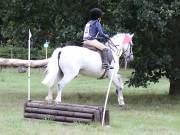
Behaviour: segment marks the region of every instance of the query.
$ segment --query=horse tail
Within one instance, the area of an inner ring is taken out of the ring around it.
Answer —
[[[62,71],[61,70],[59,64],[60,55],[62,50],[62,48],[57,48],[53,53],[51,57],[48,62],[47,67],[46,69],[47,73],[43,81],[42,80],[42,84],[47,85],[45,86],[51,87],[60,79],[60,75]]]

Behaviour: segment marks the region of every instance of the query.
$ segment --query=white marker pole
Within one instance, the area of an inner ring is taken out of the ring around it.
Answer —
[[[31,74],[30,67],[30,50],[31,44],[30,46],[31,40],[30,42],[32,35],[30,31],[30,30],[29,28],[29,33],[28,46],[28,101],[32,100],[31,99],[30,94],[30,87],[31,83],[30,85],[31,81],[31,80],[30,76]]]
[[[47,60],[47,49],[49,45],[49,41],[48,43],[46,39],[46,43],[45,41],[44,46],[46,55],[45,53],[46,57]]]
[[[46,60],[47,58],[47,47],[45,48],[46,50]]]
[[[102,126],[104,126],[105,114],[107,103],[108,99],[111,86],[113,77],[114,77],[115,69],[113,69],[113,70],[109,84],[108,89],[106,95],[106,97],[104,107],[102,121]]]

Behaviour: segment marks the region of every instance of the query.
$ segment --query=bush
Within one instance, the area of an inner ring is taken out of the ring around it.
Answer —
[[[0,47],[0,57],[7,58],[15,58],[24,59],[28,59],[28,49],[20,47]],[[43,49],[39,49],[33,48],[31,50],[31,59],[45,59],[45,51],[44,47]],[[52,53],[52,51],[55,49],[49,48],[48,48],[47,52],[47,56],[50,57]]]

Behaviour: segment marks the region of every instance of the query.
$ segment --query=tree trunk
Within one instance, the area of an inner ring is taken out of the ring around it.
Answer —
[[[172,75],[170,80],[170,84],[169,95],[180,95],[180,16],[177,16],[176,18],[175,16],[171,23],[171,27],[172,31],[171,35],[169,36],[170,40],[169,38],[169,44],[170,44],[172,48],[171,49],[171,53],[173,60],[171,64],[172,64]]]
[[[180,79],[174,81],[170,81],[170,84],[169,95],[180,95]]]
[[[180,77],[176,76],[178,77],[172,77],[174,78],[170,79],[170,84],[169,95],[180,95]],[[174,58],[173,56],[173,64],[172,62],[174,73],[172,74],[177,75],[179,74],[180,76],[180,71],[176,71],[177,69],[180,70],[180,52],[177,52],[177,55],[176,53]]]

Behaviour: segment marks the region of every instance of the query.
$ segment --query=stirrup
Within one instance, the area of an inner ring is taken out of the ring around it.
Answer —
[[[106,63],[102,64],[102,68],[106,70],[113,69],[115,68],[113,67],[108,64],[104,64]]]

